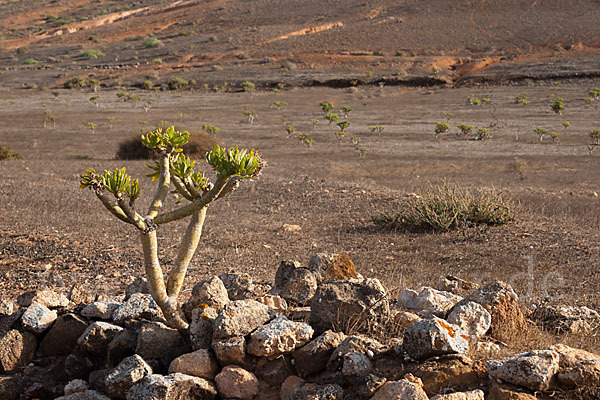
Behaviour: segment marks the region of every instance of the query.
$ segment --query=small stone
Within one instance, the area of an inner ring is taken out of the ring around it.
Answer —
[[[101,356],[105,356],[109,344],[117,333],[124,330],[122,327],[112,324],[104,322],[95,322],[90,325],[78,339],[77,343],[79,347],[91,354]]]
[[[430,357],[448,354],[464,354],[468,352],[469,348],[469,341],[468,336],[455,325],[451,324],[444,320],[434,316],[430,319],[421,321],[413,325],[404,332],[403,341],[403,348],[411,358],[418,360],[423,360]]]
[[[228,294],[229,300],[241,300],[255,298],[255,286],[250,275],[246,273],[240,274],[222,274],[218,276],[226,287]]]
[[[423,315],[434,315],[440,317],[445,316],[446,312],[451,309],[454,305],[462,299],[462,297],[450,293],[437,290],[430,287],[422,287],[419,292],[408,289],[403,289],[398,296],[398,306],[407,309],[407,310],[417,312]]]
[[[115,311],[122,305],[118,302],[108,301],[99,301],[85,306],[82,310],[80,314],[88,318],[92,318],[106,320],[111,320]]]
[[[64,390],[64,394],[66,395],[70,395],[74,393],[81,392],[88,390],[88,385],[87,381],[80,379],[76,379],[69,381],[66,386],[65,384]]]
[[[14,302],[13,302],[9,300],[4,299],[0,300],[0,316],[5,316],[13,314],[16,311],[17,307]]]
[[[594,354],[583,350],[572,348],[563,344],[551,346],[551,350],[555,351],[560,356],[558,380],[561,385],[568,388],[575,387],[588,386],[592,387],[596,386],[600,386],[600,356]]]
[[[215,321],[218,315],[217,311],[213,308],[195,308],[192,313],[192,317],[189,328],[190,332],[190,338],[192,349],[196,350],[203,349],[210,349],[214,332]]]
[[[342,373],[344,376],[355,377],[361,377],[373,373],[373,366],[368,356],[360,352],[350,352],[346,354],[345,353],[343,362]]]
[[[435,396],[430,399],[433,400],[484,400],[484,392],[481,390],[475,390],[467,392],[458,392],[447,394],[440,394]]]
[[[31,291],[24,293],[18,297],[17,301],[21,307],[28,307],[34,304],[39,304],[51,309],[60,308],[66,308],[69,304],[69,299],[62,294],[48,289],[38,290]]]
[[[600,313],[585,306],[580,307],[561,305],[556,306],[552,305],[537,308],[530,316],[530,318],[540,323],[545,329],[552,330],[558,334],[564,333],[583,334],[595,332],[600,325]]]
[[[105,379],[105,385],[108,394],[115,397],[123,398],[134,384],[146,376],[152,374],[152,368],[139,355],[135,354],[122,360],[113,370],[109,372]]]
[[[538,350],[530,352],[516,354],[501,360],[490,360],[488,363],[488,372],[491,379],[499,379],[518,386],[522,386],[535,391],[543,391],[548,390],[552,379],[559,370],[559,355],[555,352],[551,350]]]
[[[466,390],[479,384],[479,382],[486,380],[487,376],[474,366],[473,361],[468,357],[464,355],[449,355],[445,356],[431,358],[415,366],[411,371],[413,375],[421,379],[423,386],[423,390],[430,396],[441,392],[443,389],[451,387],[455,390]]]
[[[320,385],[312,383],[307,383],[294,389],[287,398],[281,400],[304,400],[308,399],[331,400],[342,400],[344,396],[344,392],[341,386],[337,384],[330,384]]]
[[[333,351],[327,363],[327,371],[336,371],[342,369],[349,354],[356,352],[360,353],[364,355],[373,354],[373,356],[383,353],[387,348],[376,340],[371,338],[359,335],[354,335],[348,336]]]
[[[221,398],[247,400],[251,399],[259,393],[259,385],[256,376],[250,372],[238,366],[226,366],[215,378],[217,390]]]
[[[159,322],[151,322],[143,324],[140,329],[137,342],[136,353],[146,360],[153,359],[160,359],[165,365],[169,365],[171,361],[180,355],[188,352],[191,350],[177,329],[170,328]]]
[[[391,311],[393,317],[392,317],[399,330],[405,330],[416,323],[423,319],[416,314],[406,311],[395,309]]]
[[[297,305],[305,305],[310,302],[316,291],[317,285],[317,281],[314,275],[306,268],[301,267],[300,263],[293,261],[282,261],[276,273],[274,284],[271,293],[279,295],[292,304]]]
[[[187,317],[190,319],[195,308],[212,308],[217,311],[230,302],[227,290],[222,280],[217,275],[200,282],[194,286],[190,297],[183,308]]]
[[[73,351],[77,344],[77,340],[88,327],[88,323],[83,319],[75,314],[69,313],[59,316],[41,341],[38,351],[38,355],[45,356],[67,355]]]
[[[217,393],[215,386],[205,379],[177,373],[164,376],[155,374],[146,376],[138,381],[127,393],[127,400],[141,400],[139,399],[166,400],[200,399],[213,400]]]
[[[212,380],[216,376],[219,367],[214,355],[208,350],[202,349],[189,353],[183,354],[172,361],[169,367],[169,373],[180,373]]]
[[[426,395],[418,381],[410,381],[406,379],[402,379],[397,381],[389,381],[383,384],[375,393],[371,399],[374,400],[428,400],[428,396]]]
[[[373,374],[369,374],[361,377],[356,381],[357,389],[357,393],[363,398],[370,398],[387,380],[386,378],[377,376]]]
[[[266,306],[254,300],[237,300],[229,303],[221,309],[218,316],[215,321],[215,328],[213,338],[219,339],[237,336],[244,336],[252,332],[252,331],[268,322],[272,317],[272,311]]]
[[[88,288],[79,283],[76,283],[71,287],[67,296],[70,302],[78,306],[84,304],[82,305],[87,305],[93,303],[96,297]]]
[[[293,357],[295,361],[295,366],[298,373],[301,377],[306,377],[322,370],[325,369],[328,360],[333,352],[339,345],[345,339],[346,335],[340,332],[326,331],[318,337],[313,340],[299,349],[293,352]]]
[[[255,299],[259,302],[278,312],[285,312],[288,308],[286,300],[281,297],[277,295],[268,294]]]
[[[292,375],[285,379],[281,386],[280,393],[280,400],[288,399],[292,392],[301,386],[305,383],[304,379],[297,376]]]
[[[272,360],[264,358],[259,358],[253,371],[259,380],[259,382],[265,382],[276,387],[280,387],[287,378],[295,372],[293,360],[290,355],[284,355]]]
[[[234,364],[243,365],[245,364],[246,350],[246,342],[244,336],[234,337],[224,339],[214,339],[212,343],[212,347],[221,365],[225,365]]]
[[[35,336],[28,332],[20,332],[17,330],[11,330],[7,332],[0,333],[0,371],[11,373],[24,366],[30,362],[34,357],[37,344]]]
[[[113,367],[119,364],[122,360],[135,354],[138,336],[137,331],[130,329],[118,332],[110,342],[107,349],[107,366]]]
[[[274,358],[284,354],[292,352],[295,348],[306,344],[311,338],[314,332],[311,326],[306,323],[289,321],[285,316],[280,316],[267,324],[257,328],[251,335],[247,347],[247,352],[254,355],[270,358]]]
[[[308,269],[316,276],[318,283],[355,278],[360,278],[351,259],[345,254],[337,254],[317,253],[310,258],[308,265]]]
[[[86,390],[81,392],[77,392],[67,395],[56,398],[56,400],[111,400],[110,398],[94,390]]]
[[[288,233],[299,233],[301,230],[301,226],[294,224],[283,224],[282,227],[283,232]]]
[[[462,279],[451,275],[448,275],[440,280],[436,288],[438,290],[452,293],[457,295],[464,296],[468,294],[477,289],[477,285],[475,283],[468,281]]]
[[[21,317],[21,321],[23,328],[36,334],[39,334],[48,329],[57,318],[57,312],[48,308],[45,306],[38,303],[34,303],[28,307]]]
[[[489,330],[492,321],[491,314],[482,306],[474,302],[469,302],[456,306],[452,310],[446,319],[450,323],[458,326],[462,331],[467,333],[472,339],[480,339]]]
[[[152,320],[154,317],[163,318],[162,312],[150,294],[133,293],[127,301],[114,311],[113,316],[113,320],[118,323],[134,319],[141,319]]]

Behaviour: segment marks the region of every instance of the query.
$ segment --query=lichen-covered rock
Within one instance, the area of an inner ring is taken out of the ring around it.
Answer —
[[[230,301],[227,290],[222,280],[217,276],[213,276],[203,280],[194,286],[190,297],[183,307],[187,318],[191,318],[195,308],[212,308],[217,311],[219,310]]]
[[[213,400],[217,393],[215,386],[210,382],[202,378],[177,373],[164,376],[155,374],[147,376],[140,380],[131,388],[127,394],[127,400],[138,400],[142,399],[161,400],[205,399],[206,400]]]
[[[69,313],[59,316],[41,341],[38,350],[38,355],[45,356],[53,356],[69,354],[77,345],[77,340],[88,327],[88,323],[83,319],[75,314]]]
[[[308,268],[315,276],[319,284],[323,282],[328,282],[338,280],[354,279],[359,278],[359,276],[351,259],[345,254],[337,254],[317,253],[311,257],[308,264]]]
[[[446,355],[448,356],[435,357],[420,363],[411,370],[412,374],[421,379],[423,386],[423,390],[430,396],[439,393],[444,389],[450,387],[456,390],[466,390],[478,384],[486,379],[486,372],[476,367],[471,359],[464,355]]]
[[[123,331],[124,328],[110,323],[97,321],[90,325],[78,339],[77,342],[78,346],[85,351],[91,354],[101,356],[105,356],[109,344],[118,332]]]
[[[122,305],[118,302],[112,301],[99,301],[85,306],[82,310],[80,314],[88,318],[100,319],[105,320],[109,320],[113,319],[114,312]]]
[[[407,354],[414,359],[419,360],[423,360],[430,357],[451,354],[464,354],[468,352],[469,348],[469,341],[468,336],[455,325],[451,324],[444,320],[434,316],[430,319],[423,320],[411,326],[404,332],[403,341],[403,347]]]
[[[11,330],[7,332],[0,332],[0,370],[9,373],[13,372],[19,368],[24,366],[32,360],[35,354],[37,343],[37,341],[34,335],[28,332],[20,332],[17,330]]]
[[[372,358],[382,353],[387,350],[387,347],[383,345],[376,340],[371,338],[359,335],[353,335],[351,336],[347,336],[333,351],[327,363],[327,370],[332,372],[334,371],[341,370],[348,355],[354,352],[357,352],[366,355],[370,358]]]
[[[150,294],[135,293],[130,296],[128,300],[114,311],[113,316],[113,320],[117,323],[123,322],[134,319],[142,319],[151,320],[155,317],[162,318],[163,316],[162,312]]]
[[[299,375],[304,378],[312,374],[325,369],[327,362],[334,351],[347,336],[341,332],[335,332],[328,330],[307,344],[293,352],[293,356],[296,369]]]
[[[549,388],[552,380],[559,371],[559,355],[555,352],[551,350],[537,350],[530,352],[516,354],[501,360],[490,360],[488,363],[488,372],[491,379],[500,379],[509,383],[536,391],[544,391]]]
[[[274,358],[284,354],[292,352],[296,347],[302,346],[310,340],[314,332],[311,326],[306,323],[289,321],[285,316],[280,316],[266,324],[256,329],[250,336],[247,346],[247,352],[254,355],[270,358]]]
[[[559,356],[559,366],[558,381],[560,385],[568,388],[582,386],[600,386],[600,356],[580,349],[572,348],[563,344],[551,346],[551,350],[556,352]]]
[[[420,380],[411,378],[410,380],[406,379],[402,379],[397,381],[389,381],[383,384],[375,393],[371,399],[374,400],[428,400],[428,397],[423,390]]]
[[[28,307],[34,304],[39,304],[51,309],[60,308],[66,308],[69,304],[69,300],[64,294],[48,289],[37,290],[26,292],[17,297],[17,301],[21,307]]]
[[[213,337],[215,339],[227,338],[237,336],[244,336],[252,332],[252,331],[268,322],[272,317],[273,313],[271,309],[265,305],[253,300],[242,300],[232,301],[221,309],[218,316],[215,321],[215,327]]]
[[[450,323],[458,326],[462,331],[467,333],[470,338],[474,339],[478,339],[484,335],[489,329],[491,325],[492,319],[491,315],[484,307],[477,303],[473,302],[468,302],[454,307],[446,319]]]
[[[579,307],[575,306],[557,305],[547,305],[536,309],[529,317],[542,325],[544,329],[552,330],[558,334],[565,333],[583,334],[597,331],[600,326],[600,313],[587,307],[583,306]]]
[[[65,385],[64,389],[64,393],[65,395],[69,395],[74,393],[81,392],[88,390],[89,387],[87,381],[80,379],[75,379],[70,381]]]
[[[202,349],[189,353],[183,354],[172,361],[169,367],[169,373],[179,373],[204,378],[210,380],[214,379],[219,367],[214,355],[208,349]]]
[[[433,400],[484,400],[484,392],[481,390],[474,390],[467,392],[458,392],[447,394],[440,394],[435,396],[430,399]]]
[[[136,353],[146,360],[155,359],[160,359],[167,367],[172,360],[180,355],[188,352],[192,349],[186,344],[184,339],[178,330],[169,327],[159,322],[150,322],[143,324],[139,331],[137,342]]]
[[[237,274],[229,273],[225,273],[218,276],[226,287],[229,299],[232,300],[238,300],[251,299],[256,297],[255,286],[250,275],[246,273]]]
[[[306,268],[303,268],[298,262],[292,261],[282,261],[276,273],[274,284],[271,293],[279,295],[287,301],[295,305],[304,305],[308,304],[316,292],[317,286],[317,281],[314,274]]]
[[[404,289],[399,293],[398,300],[398,306],[411,311],[419,313],[423,315],[435,315],[443,318],[447,311],[450,309],[463,298],[451,293],[437,290],[430,287],[422,287],[419,292],[409,289]]]
[[[246,350],[246,342],[244,336],[234,337],[223,339],[214,339],[212,343],[212,347],[221,365],[225,365],[234,364],[243,365],[245,364]]]
[[[286,398],[282,398],[281,400],[308,400],[306,399],[315,400],[342,400],[344,397],[344,392],[342,387],[337,384],[330,384],[320,385],[313,383],[306,383],[295,388]]]
[[[35,334],[40,334],[49,328],[57,318],[57,313],[55,310],[51,310],[45,306],[37,303],[34,303],[28,307],[21,317],[21,321],[23,328]]]
[[[474,291],[456,305],[459,306],[468,302],[472,301],[481,305],[492,315],[492,322],[488,334],[493,337],[502,341],[509,342],[515,337],[519,336],[528,329],[527,323],[524,315],[518,302],[518,297],[510,285],[500,281],[496,281]]]
[[[380,320],[387,317],[390,313],[386,293],[376,289],[371,285],[347,281],[336,281],[328,283],[321,284],[311,302],[310,325],[319,333],[336,327],[346,333],[351,327],[359,331],[376,328]]]
[[[214,332],[215,321],[219,313],[213,308],[208,307],[206,308],[197,308],[193,310],[189,328],[190,332],[190,338],[192,349],[196,350],[203,349],[210,349]]]
[[[278,312],[285,312],[288,308],[286,300],[278,295],[268,294],[257,298],[256,300],[261,303]]]
[[[106,390],[112,397],[124,398],[132,386],[138,381],[148,375],[152,374],[152,368],[139,355],[135,354],[122,360],[113,370],[109,372],[105,379]]]
[[[259,384],[256,376],[252,373],[238,366],[226,366],[215,378],[217,390],[221,398],[247,400],[251,399],[259,393]]]

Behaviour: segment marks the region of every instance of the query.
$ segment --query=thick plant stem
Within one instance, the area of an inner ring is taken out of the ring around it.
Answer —
[[[100,191],[95,191],[96,195],[101,201],[104,206],[116,217],[122,221],[129,223],[131,222],[125,213],[118,205],[114,204],[112,200],[104,193]]]
[[[145,271],[148,283],[150,293],[161,310],[169,325],[181,331],[187,330],[189,326],[182,316],[178,307],[177,298],[169,298],[166,290],[163,273],[158,259],[157,232],[153,230],[146,233],[142,232],[140,236],[144,253]]]
[[[170,154],[163,154],[159,162],[160,168],[160,175],[156,192],[151,204],[149,208],[148,215],[149,218],[155,218],[164,204],[169,191],[171,181],[170,176]]]
[[[169,297],[177,298],[180,291],[189,265],[192,258],[196,251],[202,232],[202,230],[206,215],[207,207],[203,207],[200,211],[193,213],[181,243],[174,267],[169,274],[167,285],[167,293]]]

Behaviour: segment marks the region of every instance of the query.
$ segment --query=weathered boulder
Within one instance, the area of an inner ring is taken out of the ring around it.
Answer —
[[[220,278],[227,290],[228,296],[230,300],[241,300],[254,298],[257,295],[255,286],[250,275],[246,273],[237,274],[227,273],[218,275],[219,279]]]
[[[407,379],[403,379],[395,381],[389,381],[383,384],[375,393],[371,399],[374,400],[428,400],[428,397],[422,389],[422,384],[418,378],[410,377]]]
[[[285,380],[291,375],[295,374],[294,362],[290,355],[284,355],[272,360],[264,358],[259,358],[253,371],[259,380],[259,382],[265,382],[276,387],[280,387]]]
[[[474,390],[467,392],[458,392],[447,394],[440,394],[435,396],[430,399],[433,400],[484,400],[484,392],[481,390]]]
[[[123,398],[126,397],[127,393],[136,382],[148,375],[152,374],[152,368],[139,355],[135,354],[122,360],[113,370],[109,372],[105,379],[105,386],[108,393],[113,397]]]
[[[113,324],[98,321],[91,324],[78,339],[77,342],[78,346],[83,350],[91,354],[99,356],[105,356],[109,344],[113,339],[117,333],[125,329],[121,327]]]
[[[276,273],[274,285],[270,292],[280,296],[292,304],[297,305],[304,305],[308,304],[316,292],[317,286],[317,280],[313,274],[307,268],[303,268],[298,262],[292,261],[282,261]]]
[[[411,312],[405,311],[395,308],[394,307],[391,311],[392,318],[399,330],[405,330],[414,324],[422,320],[423,318]]]
[[[600,386],[600,356],[583,350],[572,348],[563,344],[559,344],[551,347],[550,349],[559,355],[559,366],[558,381],[560,385],[569,388],[583,386]]]
[[[299,375],[304,378],[325,368],[328,360],[333,352],[347,336],[341,332],[335,332],[328,330],[307,344],[293,352],[293,356],[296,369]]]
[[[210,382],[202,378],[176,373],[165,376],[153,374],[140,379],[127,393],[127,400],[137,400],[141,399],[164,400],[201,399],[212,400],[217,394],[215,386]]]
[[[388,349],[376,340],[371,338],[359,335],[353,335],[351,336],[347,336],[333,351],[327,363],[327,370],[332,371],[341,370],[343,367],[346,360],[350,354],[357,352],[372,358],[382,353]]]
[[[446,319],[449,323],[456,325],[472,339],[477,339],[483,336],[489,329],[491,325],[492,319],[491,315],[484,307],[477,303],[473,302],[468,302],[454,307]]]
[[[39,304],[51,309],[60,308],[66,308],[69,304],[69,299],[61,293],[48,289],[41,290],[35,290],[24,293],[18,296],[17,301],[21,307],[28,307],[34,304]]]
[[[215,356],[208,349],[201,349],[190,353],[183,354],[172,361],[169,367],[169,373],[180,373],[192,376],[203,378],[210,380],[214,379],[219,367]]]
[[[451,354],[464,354],[468,352],[469,348],[469,341],[468,336],[455,325],[451,324],[444,320],[434,316],[430,319],[420,321],[405,330],[403,338],[403,348],[410,357],[417,360],[423,360],[430,357]]]
[[[71,313],[60,315],[41,341],[38,350],[38,355],[43,356],[48,356],[67,355],[76,347],[78,339],[88,327],[88,323],[78,315]]]
[[[128,300],[115,310],[113,314],[113,320],[117,323],[119,323],[134,319],[142,319],[151,320],[155,317],[162,318],[163,316],[162,312],[150,294],[135,293],[130,296]]]
[[[352,261],[347,254],[337,254],[317,253],[310,258],[308,265],[308,269],[314,274],[317,279],[318,283],[327,282],[338,280],[343,280],[355,278],[359,278],[359,276]]]
[[[285,380],[281,385],[280,392],[280,396],[279,396],[281,400],[288,399],[290,395],[293,391],[301,386],[305,383],[304,379],[297,376],[292,375],[285,379]]]
[[[245,365],[246,349],[246,339],[242,336],[234,337],[223,339],[214,339],[212,343],[212,347],[220,364],[223,365],[236,364],[241,365]]]
[[[80,283],[75,283],[70,288],[67,296],[70,302],[77,306],[84,305],[88,305],[92,303],[96,300],[96,295],[86,286]]]
[[[372,363],[368,355],[361,352],[353,351],[354,352],[349,352],[344,355],[343,365],[341,370],[343,375],[347,377],[361,377],[370,374],[374,372],[374,368]]]
[[[281,400],[305,400],[309,399],[316,400],[342,400],[344,397],[344,392],[342,387],[337,384],[328,384],[320,385],[313,383],[307,383],[295,387],[287,397],[282,397]]]
[[[493,380],[488,394],[487,400],[536,400],[537,397],[527,393],[513,390],[514,389],[502,386]]]
[[[84,352],[80,351],[75,351],[67,356],[64,362],[64,369],[66,376],[70,379],[87,379],[96,366],[94,362],[95,358],[91,356],[88,357]]]
[[[34,303],[28,307],[21,317],[21,321],[23,328],[35,334],[40,334],[49,328],[57,318],[57,313],[55,310],[51,310],[45,306],[37,303]]]
[[[252,373],[238,366],[226,366],[220,373],[216,375],[215,380],[218,392],[221,398],[232,399],[238,399],[242,400],[251,399],[259,393],[259,384],[256,376]]]
[[[144,324],[139,330],[137,342],[136,353],[146,360],[155,359],[161,360],[165,366],[170,365],[171,361],[180,355],[188,352],[192,349],[186,344],[184,339],[178,330],[169,327],[159,322],[150,322]]]
[[[212,276],[212,277],[205,279],[198,283],[193,287],[191,296],[185,304],[183,308],[188,319],[191,319],[194,309],[199,308],[205,309],[210,307],[217,311],[219,310],[230,301],[227,290],[222,280],[217,276]]]
[[[485,368],[476,368],[472,360],[468,357],[464,355],[448,355],[446,356],[436,357],[429,359],[422,363],[417,364],[411,371],[413,375],[421,379],[423,383],[423,390],[430,396],[439,393],[443,389],[450,387],[456,390],[465,390],[477,385],[480,381],[485,381],[486,377],[486,373]]]
[[[311,302],[310,325],[319,333],[336,327],[345,332],[351,329],[361,331],[375,328],[378,324],[380,319],[386,318],[390,312],[386,293],[376,289],[369,285],[347,281],[336,281],[328,283],[321,284]]]
[[[501,360],[490,360],[488,363],[488,372],[491,379],[500,379],[509,383],[536,391],[543,391],[548,390],[553,379],[559,370],[559,355],[555,352],[551,350],[536,350],[531,352],[516,354]]]
[[[1,299],[0,302],[0,317],[10,315],[17,310],[17,306],[13,301],[6,299]]]
[[[302,346],[310,340],[314,332],[311,326],[306,323],[289,321],[285,316],[279,316],[267,324],[260,327],[251,333],[247,346],[247,353],[255,355],[270,358],[276,358],[283,354],[290,353],[297,347]]]
[[[82,310],[80,314],[88,318],[100,319],[105,320],[112,320],[114,313],[121,305],[121,303],[114,301],[101,301],[95,302],[86,306]]]
[[[201,349],[207,349],[211,348],[212,339],[214,332],[215,321],[219,313],[213,308],[208,307],[206,308],[197,308],[193,310],[189,328],[190,332],[190,338],[192,349],[196,350]]]
[[[215,339],[227,338],[237,336],[244,336],[250,333],[255,329],[267,323],[272,317],[272,311],[269,307],[254,300],[242,300],[232,301],[221,309],[218,316],[215,321],[215,325],[213,337]]]
[[[492,315],[492,322],[488,334],[493,337],[502,341],[509,342],[515,337],[522,335],[528,328],[525,317],[518,302],[518,297],[510,285],[500,281],[496,281],[474,291],[457,304],[457,307],[471,301],[481,305]]]
[[[435,315],[439,317],[444,317],[448,310],[449,310],[463,298],[451,293],[437,290],[430,287],[422,287],[419,292],[409,289],[404,289],[400,291],[398,298],[398,306],[411,311],[419,313],[423,315]]]
[[[278,295],[267,294],[255,299],[259,302],[265,305],[279,313],[284,312],[288,309],[288,305],[285,299]]]
[[[583,334],[597,331],[600,327],[600,313],[587,307],[583,306],[579,307],[575,306],[557,305],[549,305],[538,307],[529,317],[543,326],[544,329],[551,330],[558,334],[565,333]]]
[[[37,341],[34,335],[28,332],[21,332],[17,330],[11,330],[7,332],[0,332],[0,370],[9,373],[13,372],[19,368],[24,366],[32,360],[35,354],[37,343]]]

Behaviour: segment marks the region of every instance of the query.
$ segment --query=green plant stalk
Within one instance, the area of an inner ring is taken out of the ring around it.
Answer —
[[[154,219],[158,214],[161,208],[164,204],[166,197],[168,194],[170,186],[170,153],[163,152],[162,156],[159,162],[160,168],[160,175],[157,188],[156,193],[149,208],[148,215],[149,218]]]
[[[186,199],[190,201],[194,201],[194,197],[190,193],[188,189],[184,183],[177,176],[173,176],[173,183],[178,193],[180,194]]]
[[[123,221],[127,223],[131,223],[127,216],[120,207],[112,202],[109,196],[105,193],[95,189],[95,193],[107,210],[111,212],[114,216]]]

